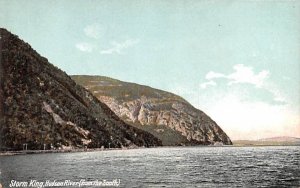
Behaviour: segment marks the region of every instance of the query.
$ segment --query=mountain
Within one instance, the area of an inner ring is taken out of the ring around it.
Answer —
[[[184,99],[174,94],[164,91],[145,86],[132,83],[124,82],[112,78],[97,76],[91,76],[75,75],[71,77],[79,84],[83,86],[96,96],[101,101],[106,104],[124,121],[140,129],[147,131],[162,140],[163,145],[199,145],[220,144],[224,144],[228,145],[232,144],[231,140],[219,126],[208,116],[203,112],[195,108]]]
[[[277,137],[265,138],[254,140],[234,140],[233,143],[235,145],[242,145],[240,146],[249,145],[284,145],[300,145],[300,138],[284,136],[280,137]]]
[[[280,136],[282,137],[276,137],[264,138],[257,140],[260,141],[265,141],[269,142],[267,141],[278,142],[299,142],[300,144],[300,138],[292,137],[284,136]]]
[[[28,149],[41,149],[45,145],[47,149],[51,147],[58,148],[70,148],[87,147],[92,148],[104,146],[105,147],[124,147],[147,146],[156,146],[161,145],[161,141],[152,135],[144,131],[140,130],[125,123],[109,109],[106,105],[102,103],[88,91],[73,81],[66,73],[49,63],[47,59],[41,56],[26,43],[5,29],[0,28],[0,55],[0,124],[0,148],[3,150],[21,150],[26,142]]]

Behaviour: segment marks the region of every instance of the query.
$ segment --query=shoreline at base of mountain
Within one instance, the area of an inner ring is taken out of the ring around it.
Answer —
[[[151,147],[147,148],[145,147],[119,148],[98,148],[78,149],[67,149],[47,150],[30,150],[10,151],[0,151],[0,156],[10,156],[17,155],[36,154],[55,153],[67,153],[86,152],[91,152],[104,151],[123,150],[143,149],[158,148],[164,148],[183,147],[212,147],[216,148],[223,147],[266,147],[271,146],[269,147],[276,146],[300,146],[300,143],[278,144],[267,143],[263,144],[241,144],[233,143],[233,145],[208,145],[188,146],[163,146]]]
[[[119,150],[125,150],[132,149],[145,148],[143,147],[137,147],[135,148],[101,148],[97,148],[79,149],[65,149],[41,150],[28,150],[10,151],[0,151],[0,156],[20,155],[31,154],[36,154],[53,153],[68,153],[83,152],[87,152],[102,151]]]

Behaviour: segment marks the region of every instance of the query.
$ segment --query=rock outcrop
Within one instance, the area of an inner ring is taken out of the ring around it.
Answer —
[[[92,92],[99,100],[106,104],[122,119],[126,122],[131,124],[152,134],[162,140],[163,145],[198,145],[223,144],[228,145],[232,144],[231,140],[219,126],[208,116],[203,112],[195,108],[184,99],[171,93],[132,83],[129,83],[105,77],[97,76],[71,76],[76,82]]]
[[[156,146],[161,145],[161,141],[152,135],[127,124],[115,115],[106,105],[102,103],[89,92],[81,86],[75,83],[66,73],[49,63],[47,59],[41,56],[26,43],[5,29],[0,29],[0,124],[0,148],[3,150],[20,150],[26,143],[27,149],[58,148],[72,148],[85,147],[94,148],[103,146],[107,148],[112,147]]]

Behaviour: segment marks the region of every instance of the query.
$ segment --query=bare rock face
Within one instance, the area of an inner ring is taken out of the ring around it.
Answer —
[[[195,108],[182,98],[171,93],[132,83],[128,83],[105,77],[97,76],[71,76],[75,81],[91,91],[98,99],[109,106],[116,114],[118,116],[126,122],[151,133],[163,141],[163,145],[197,145],[220,144],[230,145],[232,143],[230,139],[220,127],[209,117],[203,112]]]
[[[68,75],[48,62],[46,58],[42,57],[26,43],[21,40],[16,36],[4,29],[0,29],[0,119],[0,149],[5,150],[18,150],[23,148],[23,144],[27,144],[27,149],[41,149],[45,146],[48,150],[50,147],[59,148],[70,148],[87,147],[91,148],[102,147],[117,147],[156,146],[161,145],[161,141],[149,133],[136,128],[127,124],[119,118],[106,105],[102,103],[87,90],[81,86],[76,84]]]

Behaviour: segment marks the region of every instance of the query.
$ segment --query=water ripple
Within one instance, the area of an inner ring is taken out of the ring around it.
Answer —
[[[52,180],[64,180],[69,179],[74,181],[78,181],[84,179],[88,181],[105,179],[109,180],[117,178],[121,180],[121,187],[232,187],[295,187],[300,186],[300,174],[299,167],[300,161],[299,146],[292,146],[290,147],[184,147],[162,148],[93,152],[85,153],[65,153],[15,156],[0,156],[0,181],[6,188],[11,179],[15,179],[21,181],[27,181],[30,179],[35,179],[42,181],[49,179]]]

